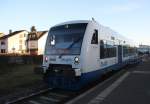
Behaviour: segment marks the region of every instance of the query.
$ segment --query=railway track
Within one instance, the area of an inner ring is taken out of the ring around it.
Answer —
[[[104,82],[110,78],[112,77],[110,76],[119,76],[123,74],[125,70],[120,70],[122,71],[118,71],[118,74],[115,72],[108,73],[100,80],[95,83],[93,83],[93,85],[88,86],[84,89],[81,90],[83,91],[74,92],[61,90],[59,89],[54,89],[50,88],[39,91],[40,92],[33,93],[27,96],[21,97],[17,99],[4,103],[7,104],[57,104],[64,103],[70,100],[71,100],[77,96],[79,96],[79,95],[84,93],[94,87],[99,83]]]
[[[45,89],[40,91],[36,93],[33,93],[27,96],[21,97],[12,101],[7,102],[4,104],[55,104],[62,103],[74,97],[76,94],[75,92],[67,91],[65,91],[57,89],[47,88],[49,89]]]

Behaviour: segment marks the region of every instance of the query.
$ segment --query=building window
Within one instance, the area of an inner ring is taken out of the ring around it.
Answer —
[[[28,34],[24,33],[24,37],[26,37],[26,35]]]
[[[20,33],[19,38],[23,38],[23,34],[21,34]]]
[[[33,39],[36,38],[36,34],[32,34],[31,36]]]
[[[27,45],[27,41],[25,39],[24,44],[26,47]]]
[[[34,33],[33,37],[35,38],[36,36]]]
[[[3,41],[2,40],[1,45],[5,45],[5,42]]]
[[[19,40],[19,44],[22,44],[22,40]]]
[[[1,49],[1,53],[6,53],[6,50],[5,49]]]
[[[19,45],[19,50],[22,50],[22,45]]]

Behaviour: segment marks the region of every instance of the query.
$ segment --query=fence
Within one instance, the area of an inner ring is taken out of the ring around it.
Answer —
[[[15,64],[42,64],[43,55],[0,55],[0,65]]]

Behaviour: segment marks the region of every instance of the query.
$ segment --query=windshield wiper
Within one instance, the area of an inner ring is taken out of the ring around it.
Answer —
[[[82,38],[81,36],[80,38],[75,41],[66,48],[67,49],[73,48],[72,47],[73,45],[79,42]]]
[[[73,48],[72,47],[73,45],[79,42],[82,38],[81,36],[80,38],[75,41],[66,48],[67,49]],[[62,55],[64,55],[64,54],[60,54],[59,58],[61,58]]]

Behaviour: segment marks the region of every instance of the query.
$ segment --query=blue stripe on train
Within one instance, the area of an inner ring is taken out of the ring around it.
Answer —
[[[124,63],[125,64],[121,63],[123,64],[116,64],[112,66],[102,69],[101,69],[94,71],[86,73],[83,73],[79,79],[73,79],[61,77],[56,76],[54,77],[48,76],[48,81],[49,87],[56,88],[64,89],[69,90],[78,90],[82,88],[84,86],[90,83],[91,82],[92,82],[98,79],[106,72],[110,70],[117,70],[126,64]]]

